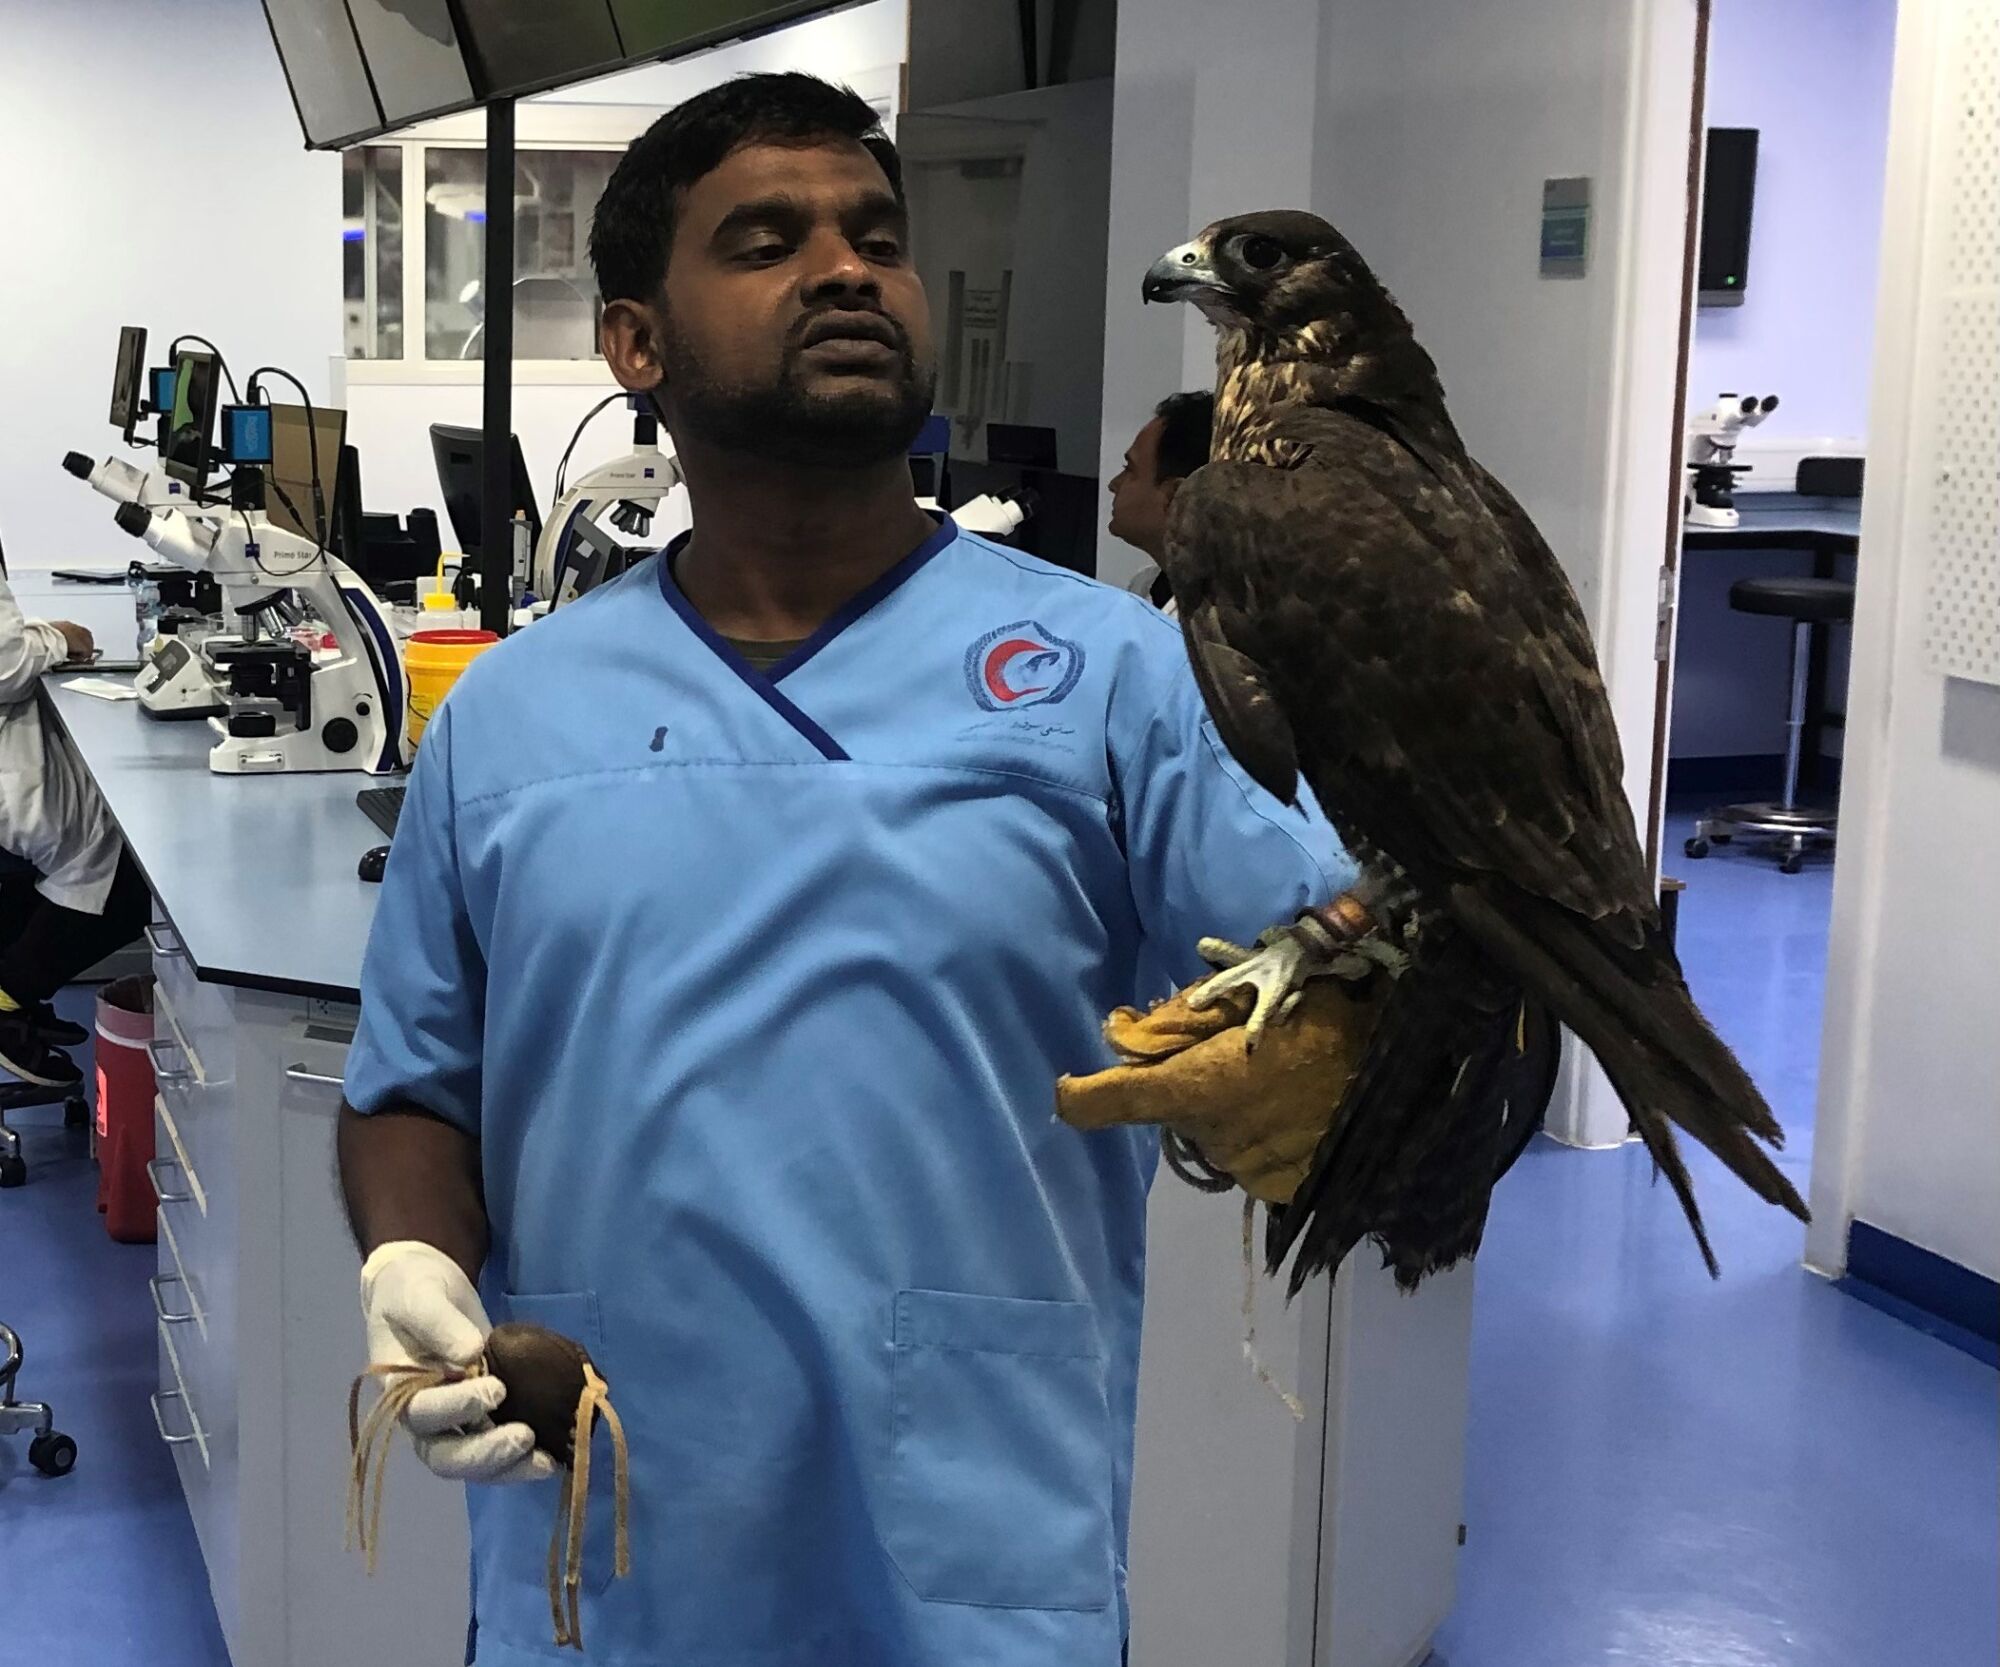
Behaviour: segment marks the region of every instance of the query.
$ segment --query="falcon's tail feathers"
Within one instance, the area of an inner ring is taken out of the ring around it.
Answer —
[[[1540,994],[1600,1060],[1655,1161],[1681,1201],[1711,1274],[1719,1272],[1675,1134],[1677,1127],[1704,1145],[1761,1198],[1809,1221],[1806,1202],[1764,1149],[1782,1147],[1784,1133],[1752,1079],[1695,1005],[1670,947],[1654,926],[1636,951],[1615,943],[1593,925],[1557,905],[1537,901],[1504,909],[1481,890],[1462,885],[1453,889],[1452,914],[1500,961]]]
[[[1539,1122],[1553,1085],[1558,1038],[1554,1025],[1502,981],[1470,941],[1445,929],[1425,942],[1388,997],[1364,1057],[1303,1186],[1285,1209],[1272,1212],[1265,1255],[1273,1273],[1297,1246],[1288,1284],[1294,1295],[1315,1272],[1337,1267],[1364,1237],[1375,1241],[1404,1289],[1474,1253],[1482,1236],[1492,1187]]]

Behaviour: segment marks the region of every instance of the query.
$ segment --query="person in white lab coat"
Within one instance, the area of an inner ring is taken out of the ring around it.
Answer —
[[[1214,398],[1208,391],[1179,393],[1162,402],[1125,452],[1122,469],[1107,485],[1112,499],[1109,532],[1148,556],[1153,564],[1126,588],[1144,594],[1172,617],[1176,612],[1168,579],[1163,571],[1168,513],[1181,484],[1208,460],[1212,442]]]
[[[101,797],[66,737],[44,723],[35,692],[41,675],[63,664],[87,660],[95,646],[83,626],[25,618],[4,576],[0,576],[0,848],[28,863],[35,875],[0,885],[0,1069],[40,1086],[67,1087],[81,1080],[77,1065],[61,1048],[85,1041],[84,1031],[57,1018],[48,1002],[63,985],[139,935],[148,918],[149,893]]]

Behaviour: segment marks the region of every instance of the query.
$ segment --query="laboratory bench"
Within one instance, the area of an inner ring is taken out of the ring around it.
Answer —
[[[334,1184],[334,1141],[346,1049],[356,1022],[360,963],[378,889],[357,879],[356,861],[381,836],[353,804],[362,775],[220,776],[206,768],[215,735],[204,720],[154,721],[133,701],[105,701],[68,686],[77,679],[118,674],[59,669],[43,680],[44,719],[65,731],[100,789],[156,899],[147,939],[155,981],[155,1127],[157,1378],[151,1409],[160,1440],[170,1445],[235,1667],[356,1667],[390,1661],[449,1663],[463,1660],[468,1582],[466,1524],[458,1492],[429,1478],[403,1443],[392,1458],[382,1560],[374,1578],[343,1545],[347,1478],[346,1389],[362,1363],[358,1262]],[[80,586],[50,595],[17,581],[25,612],[81,622],[112,652],[123,652],[135,626],[127,592]]]
[[[378,1574],[343,1549],[347,1386],[363,1363],[355,1253],[335,1187],[334,1137],[365,941],[380,889],[356,878],[356,859],[381,836],[353,803],[366,775],[215,776],[206,769],[207,724],[151,720],[134,701],[105,702],[65,686],[79,673],[58,670],[43,683],[48,719],[68,732],[154,891],[157,1250],[158,1376],[152,1409],[161,1439],[171,1445],[235,1667],[358,1667],[464,1659],[468,1540],[460,1491],[426,1475],[404,1441],[395,1442]],[[1206,1667],[1225,1659],[1276,1667],[1401,1667],[1421,1660],[1453,1603],[1460,1531],[1473,1272],[1467,1265],[1405,1297],[1364,1248],[1333,1285],[1319,1279],[1294,1303],[1260,1278],[1260,1345],[1276,1376],[1305,1402],[1300,1421],[1244,1365],[1240,1213],[1235,1200],[1198,1194],[1163,1172],[1153,1194],[1129,1569],[1134,1661],[1149,1667]],[[28,613],[75,619],[120,648],[133,618],[125,591],[76,586],[51,594],[18,582]]]

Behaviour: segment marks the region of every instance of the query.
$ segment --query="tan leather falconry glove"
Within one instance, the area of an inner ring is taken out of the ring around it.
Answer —
[[[1266,1030],[1254,1053],[1245,1044],[1250,997],[1232,996],[1199,1010],[1187,1004],[1193,984],[1147,1013],[1120,1007],[1105,1022],[1104,1034],[1123,1062],[1087,1077],[1063,1077],[1057,1085],[1057,1112],[1072,1128],[1091,1130],[1122,1125],[1160,1125],[1194,1145],[1206,1163],[1265,1204],[1288,1204],[1308,1174],[1314,1152],[1331,1123],[1376,1022],[1380,996],[1336,976],[1310,980],[1290,1016]]]

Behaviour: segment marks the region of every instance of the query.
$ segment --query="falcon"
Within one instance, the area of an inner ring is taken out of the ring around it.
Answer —
[[[1344,236],[1316,215],[1278,210],[1223,220],[1160,259],[1144,278],[1144,299],[1195,304],[1219,333],[1213,458],[1175,496],[1165,556],[1196,676],[1223,740],[1254,780],[1291,803],[1301,774],[1363,869],[1354,889],[1210,981],[1197,1000],[1252,995],[1251,1040],[1297,1003],[1304,980],[1374,960],[1389,987],[1373,1032],[1298,1192],[1271,1216],[1265,1252],[1274,1273],[1292,1255],[1291,1290],[1371,1238],[1405,1287],[1477,1249],[1494,1180],[1519,1132],[1524,1060],[1559,1020],[1596,1055],[1686,1214],[1710,1273],[1718,1271],[1675,1131],[1694,1137],[1765,1200],[1806,1220],[1806,1205],[1766,1152],[1784,1137],[1764,1097],[1697,1008],[1665,934],[1624,786],[1621,748],[1584,614],[1554,554],[1516,499],[1468,453],[1448,412],[1436,368],[1398,305]]]

